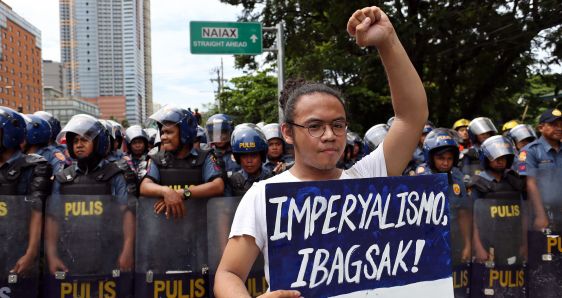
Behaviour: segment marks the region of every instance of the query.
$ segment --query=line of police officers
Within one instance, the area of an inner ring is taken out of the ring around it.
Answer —
[[[203,224],[195,218],[202,216],[190,210],[205,210],[209,219],[216,217],[209,206],[199,208],[203,198],[242,196],[252,184],[288,169],[292,164],[289,145],[284,142],[278,124],[245,123],[234,126],[232,118],[223,114],[212,115],[203,129],[188,110],[167,105],[150,117],[154,126],[145,129],[137,125],[125,129],[115,121],[99,120],[87,115],[75,115],[62,130],[57,118],[41,110],[32,115],[23,115],[5,107],[0,107],[0,191],[2,198],[0,205],[0,233],[14,245],[4,245],[2,264],[2,287],[7,280],[12,287],[0,288],[9,290],[13,297],[37,296],[37,289],[27,277],[37,275],[39,259],[46,259],[43,271],[48,272],[44,287],[47,293],[76,296],[79,291],[99,294],[130,295],[129,286],[101,282],[99,288],[86,290],[63,286],[60,281],[72,276],[99,275],[103,272],[112,272],[113,278],[121,278],[139,267],[148,283],[153,274],[168,274],[172,268],[182,271],[177,259],[185,256],[187,268],[198,269],[212,263],[209,251],[202,260],[199,251],[212,249],[200,243],[200,231],[192,228]],[[562,116],[558,109],[550,109],[541,115],[538,127],[540,139],[531,126],[511,121],[505,124],[501,136],[489,118],[461,119],[455,122],[452,129],[436,128],[428,121],[405,175],[448,174],[450,185],[451,244],[455,297],[493,296],[498,297],[556,297],[562,290],[562,244],[558,236],[562,215],[562,154],[559,147],[562,134]],[[381,144],[392,122],[392,117],[387,123],[373,126],[362,137],[352,132],[348,133],[346,150],[338,165],[346,169]],[[154,229],[159,223],[147,224],[152,216],[165,226],[170,218],[191,222],[186,243],[188,253],[173,239],[176,234]],[[135,233],[140,237],[154,234],[152,251],[135,242]],[[217,219],[218,233],[226,236],[231,222]],[[157,295],[158,282],[145,292]],[[191,285],[192,296],[204,296],[210,293],[193,292],[196,284]],[[177,246],[177,255],[170,256],[168,246]],[[145,264],[135,263],[135,255],[149,261]],[[215,205],[223,209],[236,209],[235,205]],[[226,241],[225,237],[216,254],[218,259]],[[154,248],[162,247],[163,257]],[[104,256],[102,261],[88,256]],[[144,291],[135,286],[137,296]],[[39,247],[43,236],[44,250]],[[99,218],[92,225],[91,217]]]

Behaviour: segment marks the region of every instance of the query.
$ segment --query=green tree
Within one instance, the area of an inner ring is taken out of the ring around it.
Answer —
[[[376,49],[357,47],[345,31],[347,20],[356,9],[373,4],[381,6],[391,19],[403,44],[426,86],[430,107],[430,118],[439,125],[448,126],[457,118],[464,117],[489,116],[499,122],[515,118],[522,113],[524,107],[513,102],[514,96],[525,92],[528,87],[527,80],[530,76],[543,74],[549,71],[537,66],[559,65],[562,54],[562,4],[561,0],[531,1],[447,1],[443,0],[427,1],[385,1],[299,0],[220,0],[226,3],[243,6],[242,20],[260,21],[265,26],[272,26],[283,20],[286,25],[286,77],[299,77],[326,83],[338,88],[346,95],[352,130],[363,131],[375,123],[385,122],[392,114],[388,88],[383,68],[377,56]],[[251,56],[237,57],[237,66],[255,70],[258,65]],[[265,36],[264,44],[267,48],[273,41],[273,36]],[[532,50],[540,47],[547,55],[535,55]],[[272,53],[268,59],[274,62]]]
[[[246,75],[234,78],[229,81],[230,82],[218,96],[221,107],[221,112],[233,116],[237,124],[246,122],[257,123],[261,121],[268,123],[277,122],[278,115],[277,102],[277,78],[273,76],[269,75],[267,71],[259,71],[252,75]],[[213,105],[206,114],[210,116],[219,112],[218,106]]]

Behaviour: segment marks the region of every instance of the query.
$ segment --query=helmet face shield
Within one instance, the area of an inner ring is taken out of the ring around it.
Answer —
[[[263,131],[265,136],[268,141],[271,139],[276,138],[283,140],[283,137],[281,131],[280,125],[276,123],[270,123],[272,124],[268,124],[263,127],[262,130]]]
[[[511,137],[516,143],[526,139],[531,138],[535,139],[538,137],[537,136],[532,126],[525,124],[520,124],[512,128],[509,132],[509,137]]]
[[[156,121],[159,125],[168,126],[177,124],[188,116],[179,109],[170,106],[166,106],[159,110],[149,117],[150,120]]]
[[[482,149],[484,154],[489,161],[495,160],[500,157],[505,156],[514,157],[514,150],[512,144],[509,140],[502,136],[493,136],[484,141],[482,145]]]
[[[383,141],[388,132],[389,128],[390,127],[386,124],[377,124],[369,129],[365,134],[364,139],[364,143],[368,146],[371,151],[376,149]]]
[[[95,118],[89,115],[83,114],[74,115],[61,131],[57,137],[57,142],[60,143],[62,139],[66,137],[66,132],[71,132],[81,136],[91,141],[93,141],[100,133],[104,129],[99,121]]]
[[[231,135],[233,130],[233,124],[229,117],[220,113],[209,118],[206,124],[207,136],[207,142],[209,143],[230,142]]]
[[[148,137],[146,133],[139,124],[128,127],[125,133],[125,139],[127,144],[131,143],[133,139],[138,138],[142,138],[148,142]]]
[[[471,121],[468,127],[469,130],[472,134],[477,135],[493,132],[495,134],[498,132],[492,121],[488,118],[484,117],[479,117]]]

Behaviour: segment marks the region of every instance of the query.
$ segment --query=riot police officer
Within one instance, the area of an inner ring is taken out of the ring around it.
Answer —
[[[233,154],[237,162],[241,165],[242,169],[232,174],[229,180],[230,188],[232,193],[226,195],[239,196],[243,196],[250,187],[256,182],[269,178],[273,175],[268,169],[263,166],[268,151],[268,147],[264,134],[256,128],[250,127],[241,127],[235,129],[232,135],[231,141]]]
[[[442,128],[438,128],[431,131],[424,140],[424,152],[426,163],[421,165],[416,171],[417,175],[427,175],[439,173],[447,173],[449,184],[449,205],[451,220],[450,224],[451,228],[451,252],[452,269],[458,280],[462,276],[468,276],[469,268],[469,263],[471,259],[472,217],[472,203],[468,196],[462,173],[457,167],[460,153],[458,144],[451,132],[447,129]],[[456,293],[466,293],[470,284],[460,282],[455,288]]]
[[[158,131],[157,129],[153,128],[149,127],[151,128],[145,128],[144,130],[149,140],[148,145],[148,151],[153,150],[151,149],[159,144],[157,144],[155,142],[157,137]]]
[[[61,143],[57,143],[57,137],[61,130],[60,121],[50,113],[45,111],[38,111],[33,114],[45,120],[49,123],[51,130],[51,135],[49,145],[51,151],[57,150],[63,154],[62,156],[55,154],[55,157],[58,159],[64,158],[65,167],[73,163],[69,155],[66,144]]]
[[[560,194],[556,190],[561,181],[554,178],[561,172],[562,164],[562,152],[561,148],[562,128],[562,112],[558,109],[549,109],[540,116],[538,129],[541,134],[540,138],[524,147],[519,155],[519,161],[523,163],[523,168],[520,169],[523,174],[527,176],[527,190],[532,207],[534,218],[533,226],[535,230],[539,231],[550,227],[553,231],[562,229],[562,207],[558,210],[554,210],[556,207],[561,205],[559,198]],[[544,209],[547,205],[551,210]],[[547,211],[551,216],[547,217]]]
[[[462,140],[459,144],[459,149],[461,153],[462,154],[466,154],[466,153],[471,146],[471,144],[468,132],[468,126],[471,122],[467,119],[462,118],[454,122],[452,129],[456,131]]]
[[[118,122],[114,120],[105,120],[113,127],[114,135],[115,133],[113,144],[113,149],[117,154],[118,155],[125,155],[121,149],[122,149],[123,143],[123,126]]]
[[[147,157],[149,140],[147,135],[140,125],[134,125],[126,129],[125,135],[125,141],[127,148],[128,155],[132,162],[133,167],[133,171],[137,174],[139,181],[140,181],[146,172],[147,162]]]
[[[505,123],[504,124],[502,127],[502,135],[504,136],[508,136],[508,134],[512,128],[513,128],[520,124],[521,123],[517,120],[513,119]]]
[[[515,154],[509,140],[502,136],[493,136],[483,142],[481,147],[482,151],[481,159],[484,170],[478,174],[471,177],[472,193],[474,201],[487,198],[504,199],[519,201],[524,187],[522,180],[518,174],[511,169]],[[489,256],[489,252],[477,237],[475,246],[476,258],[482,261],[487,260]],[[496,251],[496,257],[502,258],[501,254]],[[489,227],[480,227],[481,230]],[[492,243],[487,246],[495,246]],[[517,252],[520,247],[516,247]],[[503,258],[505,263],[507,258]]]
[[[48,145],[51,137],[51,127],[47,121],[35,115],[22,115],[26,123],[26,137],[22,148],[25,153],[28,154],[34,153],[42,156],[50,163],[54,173],[61,171],[66,165],[66,160],[63,153],[59,151],[56,147]]]
[[[271,123],[263,126],[262,130],[266,138],[268,151],[264,166],[266,168],[274,175],[278,174],[288,169],[292,164],[294,162],[291,157],[285,154],[286,143],[283,138],[279,124],[275,123]]]
[[[497,134],[497,129],[489,118],[483,117],[478,117],[471,121],[468,127],[468,131],[472,146],[464,155],[462,159],[462,171],[465,175],[465,179],[478,173],[482,170],[481,162],[480,158],[481,150],[480,146],[486,139],[496,134]]]
[[[459,228],[460,235],[453,234],[452,237],[456,237],[460,236],[462,246],[452,249],[458,253],[456,258],[453,262],[470,261],[471,233],[471,202],[468,197],[466,187],[463,181],[463,175],[457,167],[460,154],[458,144],[455,139],[447,129],[442,128],[438,128],[429,133],[424,141],[424,152],[426,163],[421,165],[415,172],[419,175],[426,175],[438,173],[447,173],[449,178],[449,195],[451,214],[451,225]]]
[[[383,142],[384,138],[388,132],[389,128],[388,124],[377,124],[370,128],[365,134],[363,140],[363,149],[364,155],[368,155],[368,154],[376,149]]]
[[[67,141],[69,153],[76,162],[55,175],[51,200],[46,219],[46,236],[45,249],[48,262],[49,271],[53,274],[58,271],[79,271],[87,273],[98,273],[95,268],[88,268],[79,263],[105,252],[108,256],[114,255],[120,270],[125,271],[131,271],[133,267],[134,237],[134,214],[127,208],[132,195],[137,193],[136,184],[127,184],[124,173],[116,164],[106,159],[111,147],[109,134],[100,121],[89,115],[79,114],[72,117],[59,135],[59,139],[65,137]],[[67,241],[59,242],[59,237],[64,236],[59,234],[60,227],[63,222],[59,213],[61,209],[65,210],[64,218],[79,221],[80,218],[98,216],[101,222],[108,219],[115,220],[115,216],[109,216],[109,206],[115,200],[122,212],[122,227],[107,227],[107,229],[121,229],[123,234],[122,245],[120,251],[103,252],[103,245],[99,243],[99,234],[105,232],[97,231],[90,239],[86,233],[84,238],[79,238],[75,241]],[[74,218],[66,214],[68,203],[72,206],[95,206],[96,202],[66,202],[65,195],[71,195],[79,197],[100,197],[97,212],[95,207],[85,207],[86,213],[78,208],[78,212],[74,212]],[[67,250],[59,250],[57,246],[63,244],[74,246],[69,255],[60,255],[60,251],[67,254]],[[99,248],[95,253],[85,254],[86,247],[95,247]],[[101,217],[104,213],[108,217]],[[80,257],[75,256],[80,253]]]
[[[544,245],[554,238],[560,243],[556,235],[561,235],[562,227],[562,185],[561,181],[562,173],[562,150],[561,146],[562,132],[562,112],[558,109],[548,109],[540,116],[537,130],[541,133],[541,137],[524,147],[519,154],[519,170],[521,174],[526,176],[527,193],[531,211],[529,237],[529,279],[530,297],[553,297],[562,292],[562,275],[559,270],[562,266],[562,260],[557,249]]]
[[[222,163],[221,167],[224,169],[226,177],[239,170],[241,166],[237,164],[232,154],[230,141],[232,132],[234,127],[233,122],[230,116],[223,114],[215,114],[208,119],[206,123],[207,139],[208,143],[215,152],[216,155]]]
[[[12,109],[0,106],[0,193],[3,197],[2,208],[4,212],[0,228],[4,236],[16,232],[10,239],[3,239],[5,250],[0,262],[2,271],[6,269],[15,274],[27,274],[33,271],[37,272],[36,262],[39,254],[42,220],[42,206],[50,192],[52,169],[47,160],[36,154],[25,155],[21,152],[20,147],[26,135],[26,124],[21,115]],[[27,222],[21,223],[23,215],[30,213]],[[1,277],[5,278],[7,272],[0,272]],[[24,226],[13,226],[22,223]]]
[[[193,144],[194,148],[199,149],[208,149],[207,141],[206,137],[206,133],[204,128],[198,125],[197,128],[197,134]]]
[[[197,124],[193,115],[183,108],[166,106],[149,117],[158,124],[161,140],[160,151],[153,150],[149,154],[148,170],[140,184],[141,196],[162,198],[154,206],[156,213],[165,212],[166,216],[181,217],[185,214],[183,200],[188,200],[194,198],[206,198],[223,195],[224,191],[224,182],[221,169],[214,154],[207,150],[200,150],[193,148],[193,141],[196,135]]]
[[[475,265],[473,269],[472,280],[473,284],[478,284],[479,279],[482,280],[482,276],[490,276],[490,270],[501,271],[504,276],[513,276],[516,283],[507,285],[491,278],[479,284],[481,295],[485,288],[493,288],[497,296],[518,297],[524,297],[524,283],[519,280],[523,273],[523,266],[526,256],[525,230],[523,228],[523,221],[522,194],[524,190],[524,182],[518,174],[511,169],[515,154],[511,142],[505,137],[498,135],[486,139],[481,146],[482,151],[481,158],[484,170],[478,174],[471,177],[472,195],[474,202],[474,231],[473,244],[475,255]]]
[[[431,121],[427,121],[423,129],[417,146],[413,154],[412,160],[409,163],[404,171],[403,175],[408,175],[412,176],[415,175],[415,170],[421,165],[426,162],[424,155],[423,148],[423,144],[426,136],[433,130],[434,126]]]
[[[525,124],[520,124],[509,130],[508,137],[512,139],[516,148],[517,152],[521,151],[523,147],[537,139],[537,136],[532,126]]]

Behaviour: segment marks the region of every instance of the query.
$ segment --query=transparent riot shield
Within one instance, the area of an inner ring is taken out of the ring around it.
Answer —
[[[523,204],[516,192],[513,199],[496,199],[492,198],[478,199],[474,202],[474,235],[473,239],[474,257],[474,262],[472,266],[471,285],[471,297],[525,297],[525,251],[526,247],[525,238]]]
[[[207,250],[207,238],[206,207],[207,199],[193,199],[184,202],[186,213],[182,219],[166,219],[165,214],[155,214],[153,205],[159,200],[155,198],[140,197],[138,201],[137,210],[137,227],[135,271],[135,297],[209,297],[209,288]]]
[[[553,165],[547,164],[541,164],[536,172],[535,178],[544,211],[548,220],[548,224],[547,228],[541,230],[537,230],[534,225],[534,221],[538,213],[542,212],[531,207],[529,212],[528,253],[529,257],[528,276],[529,297],[560,297],[562,290],[562,175],[562,168],[550,168],[540,169],[541,166],[549,167]],[[531,194],[529,193],[529,199],[531,199]]]
[[[127,198],[118,198],[113,196],[93,195],[55,195],[48,199],[45,222],[45,251],[47,263],[45,273],[45,283],[44,296],[51,297],[132,297],[134,256],[134,212],[128,207]]]
[[[470,275],[471,263],[470,265],[471,255],[472,225],[473,225],[471,210],[466,209],[459,206],[455,206],[454,202],[450,202],[451,214],[450,228],[451,230],[451,256],[454,292],[456,298],[470,297]]]
[[[0,239],[2,239],[0,246],[0,297],[37,297],[39,281],[39,268],[38,264],[41,226],[42,209],[40,201],[33,201],[24,196],[14,196],[0,195]],[[38,233],[35,238],[36,245],[30,244],[30,232],[34,230]],[[36,253],[32,256],[25,252],[29,250]],[[20,273],[13,272],[17,265],[17,269],[21,269]]]
[[[207,207],[207,230],[209,267],[210,273],[211,289],[213,288],[214,278],[218,266],[226,245],[235,213],[241,197],[216,197],[208,200]],[[267,291],[268,285],[265,278],[264,267],[264,261],[263,256],[261,252],[253,266],[246,281],[246,286],[250,295],[254,297],[261,295]]]

